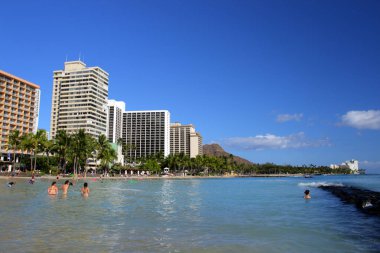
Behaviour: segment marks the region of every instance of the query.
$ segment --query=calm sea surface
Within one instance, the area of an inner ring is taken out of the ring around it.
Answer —
[[[56,197],[47,196],[47,188],[52,181],[38,179],[33,186],[24,179],[16,179],[16,185],[11,188],[7,187],[8,180],[0,178],[0,252],[172,252],[303,252],[380,252],[380,219],[360,213],[353,206],[343,203],[337,198],[329,193],[314,187],[318,183],[340,183],[368,188],[380,192],[380,176],[374,175],[360,176],[318,176],[310,179],[302,178],[235,178],[231,179],[151,180],[118,180],[98,181],[88,180],[91,191],[89,198],[85,199],[80,195],[81,181],[69,190],[68,196],[64,197],[60,194]],[[311,190],[312,200],[303,200],[303,191],[307,188]],[[59,180],[59,187],[64,182]]]

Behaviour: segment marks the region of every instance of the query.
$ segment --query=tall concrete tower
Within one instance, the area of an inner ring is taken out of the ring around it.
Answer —
[[[121,101],[109,100],[108,101],[108,111],[107,132],[107,137],[110,143],[117,143],[117,142],[121,137],[122,139],[123,119],[123,114],[125,111],[125,103]]]
[[[64,63],[64,70],[54,71],[53,80],[52,108],[51,113],[51,122],[50,127],[51,137],[54,138],[58,130],[63,130],[69,133],[73,133],[80,129],[84,129],[88,133],[97,138],[100,134],[106,134],[107,120],[108,79],[109,74],[99,67],[88,67],[81,61],[72,61]]]

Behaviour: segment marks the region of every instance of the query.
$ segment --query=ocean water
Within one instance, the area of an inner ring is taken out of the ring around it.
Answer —
[[[33,186],[24,179],[14,179],[16,185],[11,188],[7,187],[8,179],[0,179],[0,252],[172,252],[322,252],[380,252],[380,218],[368,216],[356,210],[354,206],[343,203],[330,193],[314,187],[321,183],[348,184],[380,191],[380,175],[360,175],[358,176],[319,176],[312,178],[248,178],[175,180],[171,179],[149,180],[118,180],[98,181],[88,180],[91,191],[89,198],[83,198],[80,194],[81,180],[74,186],[70,188],[67,197],[60,195],[52,197],[47,195],[47,188],[52,182],[39,178]],[[303,199],[304,189],[311,189],[312,200]]]

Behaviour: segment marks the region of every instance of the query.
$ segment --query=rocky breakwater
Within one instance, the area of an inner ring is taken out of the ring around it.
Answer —
[[[343,201],[347,203],[353,204],[360,210],[365,213],[372,215],[380,216],[380,193],[374,191],[363,189],[358,188],[350,186],[324,186],[322,185],[318,187],[329,192],[338,197]]]

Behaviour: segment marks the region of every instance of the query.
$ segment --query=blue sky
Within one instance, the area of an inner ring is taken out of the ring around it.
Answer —
[[[50,1],[6,1],[2,3],[0,27],[1,39],[0,69],[40,85],[42,93],[41,99],[40,128],[49,129],[51,102],[52,76],[54,70],[62,69],[65,59],[78,60],[79,54],[88,66],[99,66],[110,74],[109,98],[125,101],[128,110],[168,109],[171,113],[172,122],[192,123],[202,135],[205,143],[219,143],[229,152],[259,163],[269,162],[298,165],[307,164],[327,165],[351,159],[359,160],[361,166],[372,172],[380,172],[380,1],[308,1],[302,0],[280,1],[179,1],[61,1],[54,4]]]

